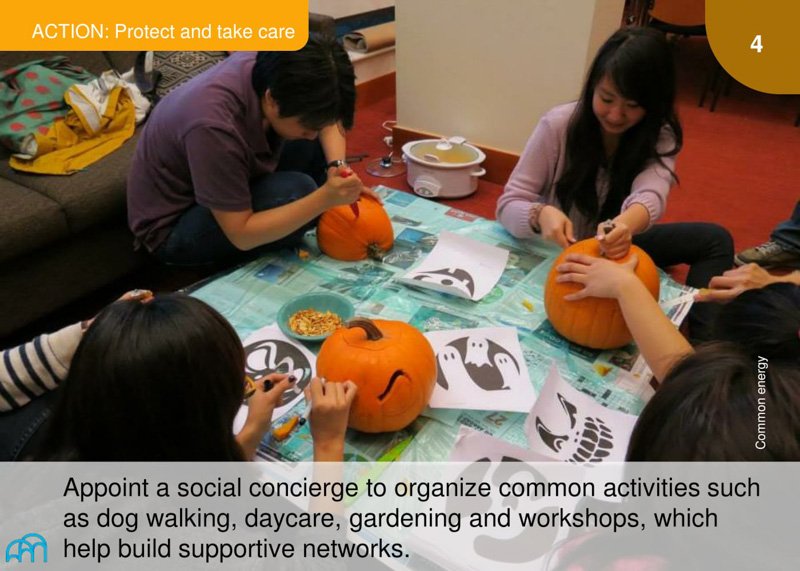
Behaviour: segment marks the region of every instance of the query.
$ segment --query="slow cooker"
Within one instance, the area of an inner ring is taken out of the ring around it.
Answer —
[[[480,165],[486,158],[482,151],[469,143],[462,137],[452,137],[445,139],[429,139],[409,142],[402,146],[403,158],[408,166],[407,181],[417,195],[429,198],[454,198],[466,196],[476,191],[478,178],[487,172]]]

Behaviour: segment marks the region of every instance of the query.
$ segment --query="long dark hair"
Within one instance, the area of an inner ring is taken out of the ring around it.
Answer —
[[[718,342],[702,347],[674,367],[664,380],[661,387],[646,405],[636,424],[629,443],[626,460],[631,461],[800,461],[800,371],[795,360],[768,359],[766,363],[748,354],[738,343]],[[755,446],[759,440],[759,418],[769,418],[769,431],[761,447]]]
[[[624,200],[629,195],[633,181],[651,159],[662,162],[661,157],[677,155],[682,146],[682,130],[675,111],[676,74],[673,53],[663,34],[649,28],[631,27],[616,31],[601,47],[591,66],[579,102],[567,128],[565,168],[556,186],[556,195],[563,210],[568,215],[573,207],[590,220],[597,221],[617,216]],[[638,103],[647,112],[640,122],[623,133],[614,157],[608,165],[602,138],[602,129],[593,111],[592,100],[596,86],[604,76],[608,76],[623,96]],[[596,187],[597,172],[600,167],[608,167],[610,184],[608,194],[603,204],[599,204]],[[657,145],[661,130],[666,125],[672,130],[675,143],[673,148],[658,152]]]
[[[722,340],[702,346],[672,369],[640,415],[630,439],[626,458],[627,462],[670,461],[800,461],[800,294],[800,286],[781,283],[745,292],[721,310],[716,322],[716,335]],[[563,571],[575,565],[590,569],[605,569],[618,560],[655,556],[659,569],[712,569],[702,557],[713,558],[717,568],[726,568],[721,559],[748,565],[747,555],[729,544],[721,547],[708,542],[695,549],[689,542],[698,536],[675,536],[669,533],[644,534],[624,530],[620,533],[597,533],[582,541],[574,541],[559,552],[559,562],[552,568]],[[652,503],[667,500],[645,496],[629,504],[642,513],[653,510]],[[629,463],[627,477],[641,474],[643,468]]]
[[[311,33],[307,43],[302,49],[292,52],[259,52],[252,73],[252,85],[259,98],[263,97],[267,89],[277,104],[282,117],[298,117],[302,125],[314,131],[339,121],[345,129],[351,129],[354,119],[356,94],[354,68],[345,50],[335,37],[324,33]]]
[[[745,351],[771,359],[795,359],[800,369],[800,286],[789,283],[775,283],[762,288],[745,291],[727,305],[723,307],[715,321],[714,338],[739,343]]]
[[[244,353],[239,338],[228,322],[215,310],[200,300],[179,294],[158,295],[151,302],[125,301],[114,303],[101,312],[85,334],[78,348],[36,458],[47,460],[71,459],[86,461],[214,461],[243,460],[243,454],[232,434],[233,421],[243,396]]]

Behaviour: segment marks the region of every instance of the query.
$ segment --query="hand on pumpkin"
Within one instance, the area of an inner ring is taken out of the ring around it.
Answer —
[[[272,373],[255,381],[256,389],[248,401],[248,413],[244,429],[250,429],[263,435],[270,429],[273,411],[280,402],[284,392],[292,386],[288,374]],[[271,388],[264,391],[264,380],[269,380],[272,384]]]
[[[351,405],[357,393],[357,386],[352,381],[324,383],[316,376],[305,390],[305,399],[311,403],[310,428],[314,446],[314,461],[343,461],[344,439]]]
[[[559,282],[570,282],[583,284],[584,288],[575,293],[564,296],[564,300],[571,301],[583,299],[587,297],[618,298],[624,289],[625,285],[633,281],[639,281],[633,272],[638,262],[638,257],[634,255],[626,263],[619,263],[582,254],[568,254],[565,259],[565,263],[560,264],[556,270],[561,274],[555,280]]]
[[[334,172],[332,169],[325,184],[319,189],[324,193],[325,201],[329,208],[341,205],[351,204],[357,201],[361,194],[366,190],[362,182],[355,173],[350,174],[346,177],[342,177],[339,171]]]
[[[757,264],[751,263],[725,272],[720,276],[713,277],[709,283],[709,289],[703,290],[694,297],[697,302],[719,302],[726,303],[732,300],[746,290],[762,288],[773,283],[782,281],[779,276],[774,276]]]
[[[614,223],[614,228],[610,232],[606,233],[603,227],[605,223],[599,224],[597,230],[597,238],[600,243],[601,252],[609,259],[618,259],[624,257],[628,252],[632,244],[632,234],[630,229],[627,224],[618,221]]]
[[[555,207],[548,205],[543,207],[539,215],[538,222],[541,231],[541,235],[546,239],[557,244],[563,248],[565,248],[576,241],[573,232],[573,224],[569,219],[562,211]]]
[[[381,196],[375,191],[371,188],[364,186],[362,189],[362,195],[365,195],[373,199],[380,204],[384,204],[383,203]]]

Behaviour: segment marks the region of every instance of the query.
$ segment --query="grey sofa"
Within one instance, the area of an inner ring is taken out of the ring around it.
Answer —
[[[133,238],[128,229],[125,211],[126,177],[139,132],[123,147],[85,170],[69,176],[42,176],[13,171],[8,164],[9,152],[0,146],[0,339],[39,318],[141,267],[147,260],[145,255],[132,251]],[[97,74],[112,68],[123,71],[132,67],[136,52],[67,52],[70,61]],[[0,70],[7,69],[18,63],[55,55],[47,52],[0,52]]]

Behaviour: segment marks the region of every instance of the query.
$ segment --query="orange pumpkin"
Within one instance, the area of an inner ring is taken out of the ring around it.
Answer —
[[[317,360],[317,374],[328,382],[341,382],[352,380],[359,388],[350,412],[349,426],[360,431],[374,433],[402,430],[416,419],[429,402],[433,391],[437,373],[435,354],[429,342],[419,330],[404,322],[355,318],[329,336],[322,345]]]
[[[322,252],[336,260],[355,261],[370,258],[380,260],[393,247],[394,235],[392,225],[388,215],[381,204],[377,200],[365,195],[356,202],[357,210],[350,205],[341,205],[328,210],[320,217],[317,229],[318,244]]]
[[[631,342],[632,337],[625,323],[618,301],[611,299],[589,297],[576,301],[564,301],[564,296],[579,291],[584,287],[580,284],[555,282],[559,274],[556,269],[568,254],[583,254],[595,257],[601,257],[600,243],[593,237],[576,243],[565,249],[552,265],[545,287],[545,309],[548,317],[555,330],[570,341],[594,349],[609,349],[621,347]],[[624,257],[613,261],[624,264],[634,254],[638,256],[638,263],[635,272],[656,300],[659,296],[660,282],[657,268],[649,256],[642,249],[632,245],[629,253]]]

